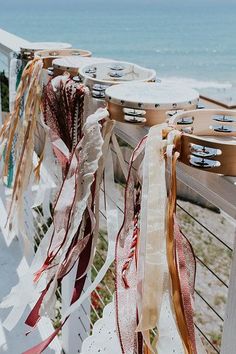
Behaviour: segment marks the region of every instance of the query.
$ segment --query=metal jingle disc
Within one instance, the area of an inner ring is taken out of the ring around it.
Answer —
[[[112,70],[119,71],[125,70],[124,69],[126,68],[124,66],[117,64],[115,64],[108,67]]]
[[[123,111],[125,115],[132,117],[144,117],[146,113],[146,111],[142,110],[132,109],[128,108],[124,108]]]
[[[96,67],[92,67],[87,69],[86,68],[85,73],[89,74],[93,74],[96,73],[97,69]]]
[[[218,167],[220,166],[220,162],[218,161],[202,158],[191,155],[189,161],[190,165],[199,168],[213,168]]]
[[[95,98],[100,99],[104,99],[105,97],[105,90],[102,91],[92,90],[92,97]]]
[[[213,118],[213,120],[221,122],[225,122],[229,123],[236,122],[236,119],[231,116],[221,115],[215,115]]]
[[[141,124],[146,122],[146,118],[141,116],[137,116],[136,114],[136,116],[124,115],[124,120],[129,123]]]
[[[116,71],[112,72],[109,72],[108,75],[113,78],[120,78],[124,75],[120,72]]]
[[[192,144],[190,150],[192,155],[194,155],[196,157],[205,158],[210,157],[214,157],[218,155],[219,155],[217,149],[215,149],[207,147],[200,145]]]
[[[49,67],[47,70],[47,72],[49,76],[53,76],[54,74],[54,68],[53,67]]]
[[[174,111],[169,111],[165,113],[170,117],[172,117],[178,113],[178,111],[176,110],[172,110]]]
[[[186,117],[179,119],[177,122],[178,125],[188,125],[193,124],[194,118],[192,117]]]
[[[98,91],[104,91],[110,86],[100,84],[96,84],[93,86],[93,90]]]
[[[224,133],[228,133],[235,132],[236,130],[233,126],[225,125],[213,125],[215,126],[211,126],[210,128],[217,132]]]

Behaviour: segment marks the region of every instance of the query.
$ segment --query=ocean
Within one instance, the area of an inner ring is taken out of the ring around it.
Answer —
[[[72,43],[73,47],[91,50],[95,56],[101,56],[133,62],[156,69],[158,77],[171,81],[180,81],[184,84],[197,88],[200,92],[223,98],[229,102],[236,102],[236,2],[211,0],[200,1],[168,0],[164,2],[156,0],[119,0],[66,0],[42,0],[38,2],[26,0],[10,0],[0,5],[0,27],[31,41],[60,41]]]

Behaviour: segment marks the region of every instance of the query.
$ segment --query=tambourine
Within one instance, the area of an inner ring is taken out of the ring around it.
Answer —
[[[58,58],[60,59],[55,59],[52,61],[53,73],[54,76],[63,75],[64,71],[70,73],[71,77],[76,76],[78,75],[79,69],[85,65],[94,65],[100,62],[105,62],[109,59],[95,57],[91,57],[91,58],[83,56],[66,56],[68,57]]]
[[[47,69],[53,66],[52,65],[53,60],[58,59],[56,58],[61,58],[69,56],[90,57],[92,56],[92,53],[89,51],[81,49],[62,49],[60,50],[44,50],[35,52],[34,57],[42,59],[44,63],[44,68]]]
[[[166,121],[166,113],[170,111],[175,112],[179,110],[186,110],[195,109],[199,101],[199,93],[195,90],[187,88],[183,86],[167,84],[162,82],[158,83],[141,83],[134,82],[125,84],[112,86],[106,89],[105,94],[105,98],[108,104],[108,109],[110,114],[110,118],[122,122],[137,124],[142,124],[148,126],[162,123]]]
[[[35,54],[37,51],[48,50],[54,50],[67,49],[71,48],[71,45],[67,43],[55,42],[32,42],[26,47],[21,47],[21,51],[20,52],[21,58],[28,61],[33,59]]]
[[[92,65],[83,66],[80,70],[80,75],[85,85],[88,86],[92,94],[93,98],[100,99],[105,99],[105,92],[106,88],[115,84],[126,83],[124,82],[155,81],[156,79],[156,74],[155,70],[145,68],[129,62],[110,61],[108,62],[99,63],[95,65],[91,64]]]
[[[172,127],[183,132],[181,139],[180,161],[187,165],[207,171],[230,176],[236,176],[236,111],[229,110],[207,109],[195,110],[174,115],[170,120],[169,123]]]

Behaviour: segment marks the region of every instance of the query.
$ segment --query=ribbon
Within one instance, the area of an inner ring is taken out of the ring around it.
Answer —
[[[89,267],[93,240],[92,236],[95,229],[95,224],[91,223],[93,217],[95,196],[94,192],[98,191],[101,180],[99,176],[103,177],[100,169],[98,175],[91,185],[91,200],[89,197],[87,207],[89,219],[84,221],[85,230],[80,232],[78,242],[86,243],[85,248],[81,251],[75,285],[75,289],[70,307],[65,313],[62,322],[64,324],[70,314],[77,309],[80,304],[94,289],[102,279],[110,265],[114,259],[114,241],[118,230],[114,227],[117,223],[117,213],[115,204],[110,200],[107,201],[108,209],[107,213],[108,227],[108,237],[109,241],[108,252],[106,261],[95,280],[81,297],[81,294]],[[75,254],[75,246],[76,248],[75,238],[72,238],[73,244],[72,249],[67,239],[68,248],[63,244],[60,251],[61,255],[55,275],[49,288],[43,293],[41,298],[36,305],[28,320],[29,324],[34,325],[35,320],[39,318],[37,314],[40,308],[40,314],[45,311],[49,310],[48,306],[51,306],[50,300],[56,288],[57,283],[57,279],[61,281],[62,277],[66,275],[71,268],[80,252]],[[115,195],[114,187],[113,189],[114,180],[111,156],[111,152],[108,151],[108,159],[109,167],[106,168],[105,179],[111,193]],[[85,125],[92,128],[93,124],[106,117],[104,110],[99,110],[97,114],[92,117],[89,117]],[[61,204],[56,203],[58,210],[63,210],[68,204],[63,202],[59,193],[58,199]],[[48,275],[55,270],[49,268],[51,251],[50,251],[45,270],[47,269]],[[86,155],[86,149],[80,149],[87,158],[96,157],[91,153]],[[81,208],[75,204],[73,207],[74,212],[78,210],[81,214]],[[40,345],[32,349],[32,353],[42,349]],[[98,139],[93,139],[88,141],[96,141],[96,149],[100,150],[98,143]],[[59,244],[54,241],[50,243],[51,250],[55,249],[53,245]],[[81,238],[83,233],[88,234],[88,241],[85,240],[85,237]],[[53,335],[48,338],[47,346],[54,337]],[[107,131],[110,135],[112,124]],[[75,227],[72,219],[69,224]],[[103,155],[99,155],[99,160],[103,159]],[[91,162],[87,161],[88,165],[91,169]],[[99,166],[104,166],[99,161]],[[73,220],[78,222],[78,217]],[[109,143],[109,139],[105,138],[106,141]],[[91,206],[92,215],[89,211]],[[70,168],[67,175],[70,175]],[[83,176],[85,180],[85,170]],[[73,218],[77,215],[73,213]],[[95,174],[92,172],[91,177]],[[67,237],[72,234],[68,233]],[[86,134],[84,136],[86,141]],[[86,129],[83,130],[86,133]],[[62,192],[64,187],[62,187]],[[41,302],[40,307],[39,302]]]
[[[181,290],[184,313],[187,326],[193,354],[197,354],[197,351],[195,337],[195,333],[193,317],[194,315],[192,305],[192,289],[190,289],[191,284],[189,282],[189,277],[187,273],[187,267],[185,254],[186,250],[188,253],[189,251],[187,247],[183,248],[183,236],[181,233],[177,223],[176,219],[175,217],[174,224],[174,233],[176,245],[176,259],[177,259]]]
[[[138,294],[139,324],[137,330],[142,332],[144,339],[149,350],[156,351],[151,346],[149,336],[149,330],[154,329],[158,324],[161,309],[163,292],[165,267],[165,223],[167,199],[165,177],[165,162],[163,146],[165,143],[162,139],[162,131],[166,128],[166,124],[151,127],[149,132],[146,144],[145,153],[143,164],[142,193],[141,218],[140,223],[141,227],[140,232],[140,239],[138,257]]]
[[[167,258],[171,281],[172,289],[172,295],[173,307],[175,315],[176,323],[178,327],[181,337],[183,345],[184,351],[187,354],[196,354],[196,346],[193,332],[194,330],[191,317],[193,315],[189,309],[184,309],[184,302],[189,306],[189,295],[188,288],[184,284],[186,285],[186,278],[183,280],[183,259],[181,259],[181,248],[178,235],[177,233],[178,229],[174,229],[175,221],[176,199],[176,163],[179,156],[179,152],[174,152],[171,169],[171,181],[169,197],[168,214],[167,237]],[[177,259],[176,253],[175,234],[175,230],[177,235],[177,250],[179,259]],[[178,264],[178,260],[181,261],[180,265],[180,274],[179,274]],[[186,318],[186,311],[188,311],[188,315],[191,316]],[[181,282],[185,281],[185,283],[183,284],[181,289]],[[185,290],[183,294],[183,286]],[[180,276],[182,274],[182,280]]]
[[[137,345],[137,336],[135,332],[137,325],[136,293],[137,281],[137,272],[135,259],[134,255],[130,260],[130,252],[133,248],[134,234],[135,228],[137,224],[134,219],[136,213],[135,206],[135,201],[138,201],[135,197],[135,189],[139,181],[137,175],[134,176],[133,165],[135,161],[144,149],[146,141],[146,136],[138,145],[132,155],[129,164],[128,174],[125,192],[125,196],[124,219],[116,241],[115,268],[115,289],[116,311],[116,320],[117,328],[122,354],[132,354],[135,352]],[[129,265],[124,277],[124,268],[127,262],[129,260]]]

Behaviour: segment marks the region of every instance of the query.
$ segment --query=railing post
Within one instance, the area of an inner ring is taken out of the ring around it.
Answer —
[[[0,51],[0,55],[1,55],[7,60],[6,63],[2,63],[6,66],[3,68],[6,76],[8,76],[9,82],[9,86],[10,84],[10,70],[11,54],[12,56],[11,52],[7,53],[5,52],[1,52],[1,49]],[[2,83],[0,81],[0,126],[2,126],[3,122],[3,116],[2,114],[3,110],[1,96]],[[9,107],[8,107],[10,110],[10,99],[9,102]],[[1,69],[0,71],[2,71]]]
[[[2,113],[2,107],[1,92],[1,81],[0,83],[0,127],[1,127],[3,122]]]
[[[236,232],[235,235],[234,246],[233,257],[231,267],[230,278],[226,310],[224,318],[224,322],[222,339],[221,350],[221,354],[232,354],[236,352],[236,251],[235,253],[236,247]]]

